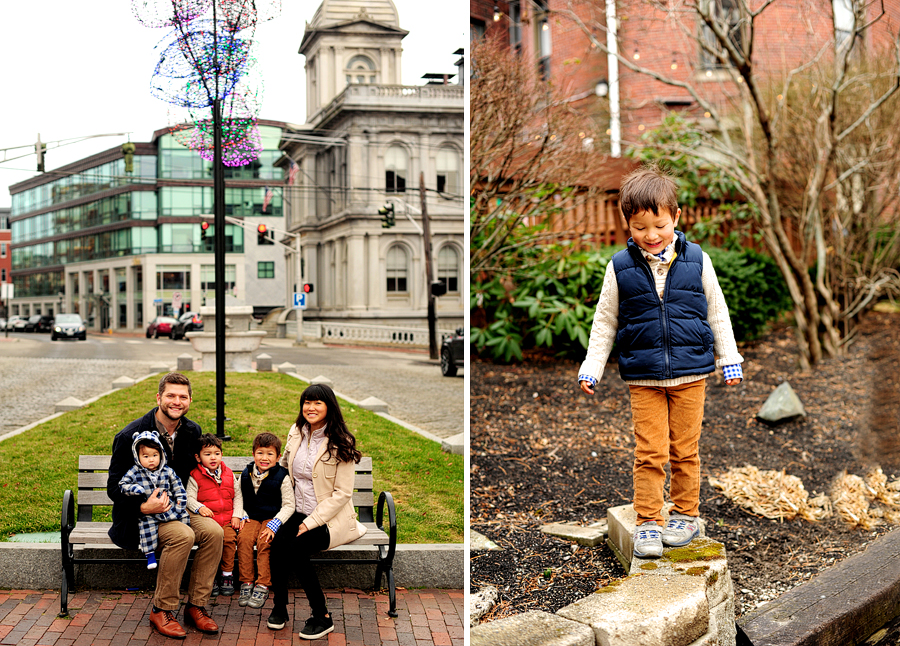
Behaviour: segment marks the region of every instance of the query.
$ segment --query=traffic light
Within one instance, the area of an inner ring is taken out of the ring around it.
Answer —
[[[210,226],[209,222],[205,221],[202,221],[200,227],[201,225],[201,239],[205,239],[207,236],[208,230]]]
[[[37,160],[37,172],[44,172],[45,168],[45,156],[47,148],[45,144],[40,141],[40,135],[38,134],[37,141],[35,145],[35,149]]]
[[[382,228],[389,228],[395,226],[395,222],[394,203],[389,203],[377,211],[382,217]]]
[[[124,169],[126,173],[133,173],[133,160],[136,147],[134,143],[130,142],[127,142],[122,145],[121,149],[124,157],[125,168]]]
[[[311,283],[304,283],[302,287],[304,293],[313,293],[314,291],[314,285]]]
[[[270,236],[268,232],[267,225],[263,224],[259,224],[257,228],[257,241],[258,245],[271,245],[275,243]]]

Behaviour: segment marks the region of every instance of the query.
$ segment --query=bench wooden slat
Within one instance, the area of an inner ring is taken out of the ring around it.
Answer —
[[[79,458],[79,470],[86,471],[108,470],[111,457],[110,455],[81,455]],[[233,470],[237,468],[243,469],[250,460],[245,456],[223,456],[223,461]],[[356,467],[356,472],[372,472],[372,460],[371,456],[364,456]]]
[[[79,489],[77,495],[77,502],[79,506],[112,506],[112,502],[108,496],[105,490]],[[371,491],[358,491],[353,493],[353,505],[356,507],[373,507],[374,496]]]
[[[107,472],[87,472],[78,474],[78,486],[79,490],[88,489],[106,488],[108,477]],[[372,491],[374,485],[373,476],[370,474],[362,474],[356,473],[354,484],[355,489]],[[111,504],[110,503],[94,503],[92,504]]]

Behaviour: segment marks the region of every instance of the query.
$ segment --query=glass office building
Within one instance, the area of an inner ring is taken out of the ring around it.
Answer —
[[[182,301],[181,311],[199,308],[215,292],[212,164],[182,145],[167,128],[156,132],[151,143],[136,143],[132,172],[126,172],[124,156],[119,146],[11,186],[11,276],[16,292],[9,312],[22,315],[80,312],[92,329],[142,330],[153,316],[173,313],[173,302]],[[265,222],[270,229],[283,229],[283,200],[284,170],[273,164],[282,154],[277,147],[285,124],[261,120],[259,126],[263,150],[257,160],[245,166],[226,169],[225,213],[237,222],[225,224],[227,294],[261,310],[284,304],[284,254],[275,245],[257,247],[256,224]]]

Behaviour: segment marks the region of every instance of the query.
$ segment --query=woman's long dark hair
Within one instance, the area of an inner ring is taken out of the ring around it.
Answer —
[[[295,422],[298,429],[302,429],[307,422],[303,416],[303,406],[306,401],[323,401],[327,407],[324,432],[328,442],[329,457],[337,457],[338,461],[359,463],[362,456],[361,452],[356,449],[356,442],[355,438],[348,428],[344,420],[336,397],[333,390],[325,384],[314,384],[309,386],[302,392],[300,400],[300,411]]]

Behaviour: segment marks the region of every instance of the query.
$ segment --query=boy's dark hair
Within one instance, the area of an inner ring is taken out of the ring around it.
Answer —
[[[135,451],[138,451],[140,447],[145,447],[153,449],[162,454],[162,448],[159,443],[151,439],[147,438],[143,438],[138,441],[135,446]]]
[[[172,372],[163,376],[160,380],[158,389],[158,393],[161,397],[165,390],[166,385],[169,384],[186,385],[188,388],[189,396],[192,396],[192,391],[190,382],[188,378],[182,374],[177,372]]]
[[[259,448],[275,447],[277,454],[281,454],[282,443],[279,437],[271,433],[264,432],[259,434],[253,439],[252,451],[254,452]]]
[[[222,440],[215,435],[209,433],[205,433],[200,436],[197,441],[197,448],[196,450],[198,454],[204,448],[211,446],[221,449],[222,447]]]
[[[620,208],[627,223],[635,214],[645,211],[651,211],[658,216],[661,208],[667,210],[670,216],[674,219],[678,209],[677,200],[677,185],[670,175],[654,163],[640,167],[628,174],[623,180],[620,188],[619,201]]]

